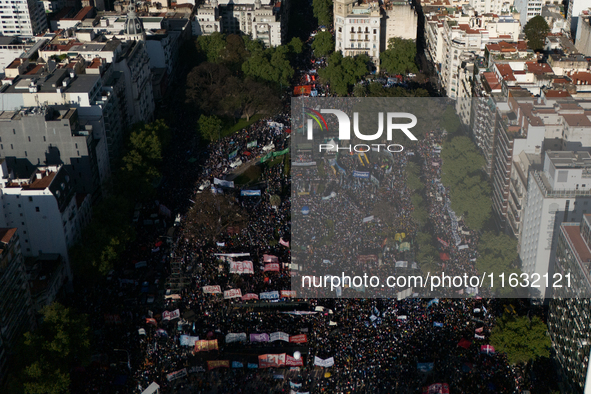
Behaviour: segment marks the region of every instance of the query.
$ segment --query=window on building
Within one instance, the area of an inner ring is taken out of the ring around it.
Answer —
[[[36,212],[40,212],[40,207],[36,206],[38,207],[35,207]]]
[[[30,203],[31,202],[33,201],[33,197],[31,196],[28,197]]]

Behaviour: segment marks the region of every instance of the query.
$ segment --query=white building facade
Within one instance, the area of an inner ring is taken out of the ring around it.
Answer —
[[[588,152],[547,151],[544,158],[543,171],[532,171],[529,176],[527,198],[524,211],[520,253],[520,257],[522,261],[522,271],[530,275],[537,273],[542,277],[546,274],[552,277],[554,267],[550,263],[556,251],[556,236],[561,223],[570,221],[579,222],[585,213],[591,213],[591,157]],[[541,280],[539,291],[536,297],[543,298],[548,295],[545,281]]]
[[[341,51],[344,56],[355,56],[360,54],[364,54],[368,55],[375,65],[379,67],[379,60],[381,40],[381,10],[377,2],[373,3],[358,5],[356,1],[346,0],[336,0],[334,4],[335,49],[335,51]]]
[[[42,1],[34,0],[0,0],[1,15],[0,34],[6,36],[12,36],[16,35],[23,36],[34,36],[45,32],[48,28],[44,6]]]

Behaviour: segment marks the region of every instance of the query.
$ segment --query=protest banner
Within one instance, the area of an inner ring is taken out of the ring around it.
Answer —
[[[290,342],[290,335],[284,332],[275,332],[270,334],[270,342],[272,342],[280,340],[281,341]]]
[[[307,335],[305,334],[300,334],[298,335],[290,336],[289,338],[289,342],[294,343],[306,343],[307,341]]]
[[[246,342],[247,340],[247,334],[245,333],[228,333],[225,338],[225,342],[227,343],[238,342]]]
[[[265,264],[264,269],[265,272],[271,271],[274,272],[278,272],[280,271],[280,267],[279,264],[275,263],[268,263],[270,264]]]
[[[167,374],[166,377],[169,382],[175,380],[185,377],[188,375],[187,370],[188,369],[184,368],[183,369]]]
[[[221,293],[221,289],[220,286],[216,285],[214,286],[204,286],[202,289],[203,293],[206,294],[219,294]]]
[[[230,264],[230,273],[243,274],[254,274],[253,262],[251,261],[231,261]]]
[[[269,342],[269,334],[265,333],[258,333],[260,334],[255,333],[251,333],[250,336],[250,342]]]
[[[423,389],[423,394],[449,394],[449,388],[448,384],[444,383],[436,383],[424,388]]]
[[[296,291],[294,290],[281,290],[280,293],[280,297],[283,298],[295,298],[296,296]]]
[[[297,359],[294,357],[287,355],[286,354],[285,363],[286,366],[295,367],[303,366],[303,358],[301,358],[301,357]]]
[[[332,357],[325,359],[324,360],[316,356],[315,355],[314,361],[314,365],[315,365],[323,367],[330,367],[334,365],[334,358]]]
[[[205,351],[218,350],[218,343],[217,339],[213,340],[199,340],[195,342],[194,352],[201,352]]]
[[[425,373],[433,371],[434,367],[434,363],[432,362],[428,363],[417,363],[417,370],[420,372]]]
[[[263,262],[268,263],[277,263],[279,262],[278,257],[273,255],[269,255],[265,254],[263,257]]]
[[[162,314],[162,320],[169,321],[167,320],[172,320],[178,318],[180,318],[180,310],[178,309],[175,310],[171,312],[165,310]]]
[[[229,181],[223,180],[216,178],[214,178],[214,184],[217,185],[230,188],[234,188],[234,183],[233,181]]]
[[[211,360],[207,361],[208,370],[212,370],[218,368],[230,368],[230,364],[229,360]]]
[[[244,295],[243,294],[242,299],[241,297],[242,301],[254,300],[258,300],[259,299],[259,295],[252,293],[248,293]]]
[[[239,298],[243,297],[242,296],[241,291],[240,289],[229,289],[231,290],[224,291],[224,299]]]
[[[199,337],[197,336],[181,335],[179,339],[180,341],[180,345],[183,346],[192,346],[194,347],[196,342],[199,340]]]
[[[258,356],[259,362],[259,368],[270,368],[279,367],[285,365],[286,355],[285,353],[281,354],[266,354]]]
[[[279,293],[278,291],[271,291],[273,292],[268,292],[260,293],[259,297],[261,301],[262,300],[273,300],[278,299],[280,298]]]

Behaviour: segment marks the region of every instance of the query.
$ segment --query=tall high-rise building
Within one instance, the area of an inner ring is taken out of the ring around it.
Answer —
[[[34,322],[34,312],[33,308],[19,239],[16,228],[0,228],[0,381],[6,377],[7,362],[13,349],[19,338],[23,333],[31,329]]]
[[[536,273],[542,276],[546,274],[551,276],[555,271],[551,258],[556,250],[557,236],[561,223],[571,221],[580,221],[584,214],[591,213],[591,157],[588,152],[556,151],[546,151],[543,166],[543,171],[531,171],[529,177],[527,199],[524,211],[520,255],[522,262],[522,271],[530,275]],[[550,295],[546,293],[548,287],[544,281],[540,281],[539,293],[535,297],[544,298]]]
[[[554,299],[550,301],[549,311],[548,326],[557,359],[561,365],[561,371],[565,376],[563,383],[568,393],[591,393],[591,372],[589,368],[589,356],[591,349],[591,301],[589,297],[591,290],[591,278],[590,274],[591,262],[591,214],[585,214],[580,222],[563,223],[559,229],[555,261],[556,272],[564,274],[570,273],[570,286],[566,286],[566,280],[563,286],[554,290]]]
[[[36,0],[17,1],[11,0],[0,0],[0,4],[2,17],[2,24],[0,24],[0,35],[9,36],[17,35],[22,36],[32,36],[37,35],[48,29],[47,19],[42,1]]]
[[[577,29],[578,20],[583,10],[585,10],[591,7],[591,1],[587,0],[569,0],[567,15],[567,26],[570,26],[572,36],[574,37]]]

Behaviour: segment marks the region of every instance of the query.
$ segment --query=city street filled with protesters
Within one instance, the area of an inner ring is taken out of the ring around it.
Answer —
[[[418,267],[405,243],[411,243],[417,227],[410,214],[413,209],[405,183],[405,166],[413,154],[422,160],[421,173],[430,190],[429,213],[449,271],[473,272],[475,233],[457,230],[462,226],[450,212],[447,190],[441,186],[436,145],[441,143],[442,131],[435,130],[403,154],[358,156],[348,154],[324,158],[325,187],[301,180],[319,177],[316,166],[290,166],[290,162],[309,162],[308,152],[290,152],[291,125],[288,112],[271,119],[263,119],[245,129],[210,145],[201,166],[186,165],[192,152],[180,151],[178,161],[170,161],[174,171],[198,173],[195,184],[165,184],[161,198],[150,207],[166,225],[142,227],[126,268],[115,271],[101,291],[88,290],[78,302],[95,302],[92,327],[101,327],[99,351],[121,355],[119,369],[102,369],[100,356],[93,363],[99,373],[80,373],[86,388],[79,392],[141,392],[155,381],[162,393],[284,393],[417,393],[424,389],[434,393],[512,393],[521,390],[520,374],[486,342],[500,306],[473,293],[464,299],[413,298],[339,299],[298,298],[298,289],[291,285],[291,180],[293,175],[297,205],[292,212],[322,212],[333,217],[335,237],[343,237],[349,248],[333,248],[320,242],[312,248],[312,259],[356,262],[363,252],[355,248],[356,239],[361,238],[379,258],[369,257],[362,265],[375,272],[394,273],[401,269],[417,271]],[[209,197],[229,199],[247,217],[238,225],[221,228],[216,233],[196,232],[195,216],[186,213],[186,207],[207,203]],[[384,222],[354,223],[338,217],[341,206],[358,211],[361,218],[369,216],[375,203],[396,203],[392,224],[402,236],[385,246],[380,230]],[[244,186],[236,183],[241,173],[254,165],[262,168],[258,182]],[[353,176],[369,169],[377,182]],[[365,289],[341,289],[365,297]],[[320,207],[325,197],[331,196],[331,204]],[[409,258],[406,267],[396,263]],[[164,232],[174,223],[173,231]]]

